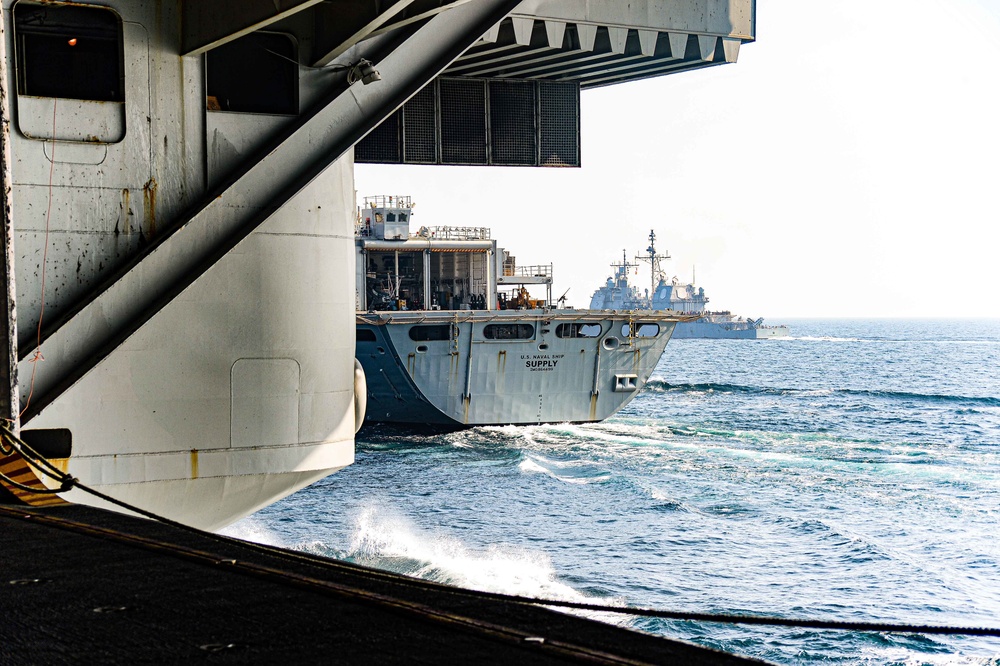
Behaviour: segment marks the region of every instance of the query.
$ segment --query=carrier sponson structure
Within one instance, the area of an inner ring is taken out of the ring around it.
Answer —
[[[108,0],[99,4],[3,0],[6,98],[4,143],[6,312],[9,386],[0,402],[9,421],[40,454],[89,485],[119,499],[201,527],[218,528],[353,462],[354,434],[365,396],[356,387],[354,360],[354,161],[451,164],[579,166],[579,90],[735,61],[740,45],[754,39],[754,0],[617,0],[583,3],[573,0],[419,0],[322,2],[318,0]],[[30,488],[53,484],[29,466],[19,478]],[[31,504],[41,497],[5,483],[5,494]],[[75,489],[66,500],[99,503]]]

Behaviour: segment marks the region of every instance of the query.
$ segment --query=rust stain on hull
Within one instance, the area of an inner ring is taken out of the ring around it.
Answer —
[[[131,231],[130,221],[131,211],[131,194],[129,188],[122,189],[122,205],[124,221],[124,227],[121,231],[127,234]]]
[[[156,203],[157,181],[153,177],[143,187],[144,210],[145,218],[149,226],[149,237],[156,235]]]

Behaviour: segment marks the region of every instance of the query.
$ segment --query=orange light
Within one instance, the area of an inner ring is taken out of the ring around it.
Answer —
[[[77,44],[77,40],[76,38],[72,38],[68,40],[68,45],[70,46],[74,46]]]

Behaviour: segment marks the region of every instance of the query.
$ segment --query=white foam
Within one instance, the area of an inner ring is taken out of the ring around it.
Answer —
[[[541,473],[559,481],[572,484],[581,485],[610,480],[610,474],[604,473],[593,476],[576,476],[569,474],[559,474],[546,465],[562,468],[579,467],[580,462],[564,462],[550,461],[540,457],[536,459],[531,456],[527,456],[519,465],[519,470],[525,473]]]
[[[833,342],[869,342],[871,341],[857,338],[849,337],[821,336],[792,336],[790,337],[784,338],[785,340],[810,341]]]
[[[401,573],[470,589],[548,599],[621,605],[620,601],[588,597],[559,580],[549,556],[542,552],[507,544],[495,544],[479,549],[469,547],[454,537],[419,528],[408,519],[383,506],[369,505],[359,514],[351,544],[347,555],[357,562],[378,567],[382,563],[395,563],[398,572],[401,559],[406,569]],[[620,621],[617,617],[606,621]]]
[[[540,473],[552,476],[552,472],[538,463],[530,457],[526,457],[518,466],[519,470],[525,473]]]
[[[265,523],[255,516],[251,515],[218,531],[219,534],[255,543],[286,548],[289,547],[278,534],[267,527]]]
[[[917,653],[900,647],[887,648],[871,647],[861,650],[861,663],[871,662],[878,663],[897,663],[906,666],[996,666],[997,656],[989,656],[981,657],[956,654],[936,654],[924,652]]]
[[[675,498],[670,494],[656,487],[653,487],[648,489],[651,498],[658,501],[674,501]]]

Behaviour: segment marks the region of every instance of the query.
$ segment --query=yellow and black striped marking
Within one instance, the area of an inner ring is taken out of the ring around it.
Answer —
[[[4,441],[4,446],[0,448],[0,485],[18,500],[30,506],[49,506],[67,503],[43,484],[39,479],[31,465],[24,459],[18,450],[7,441]],[[36,489],[36,493],[25,488]]]

